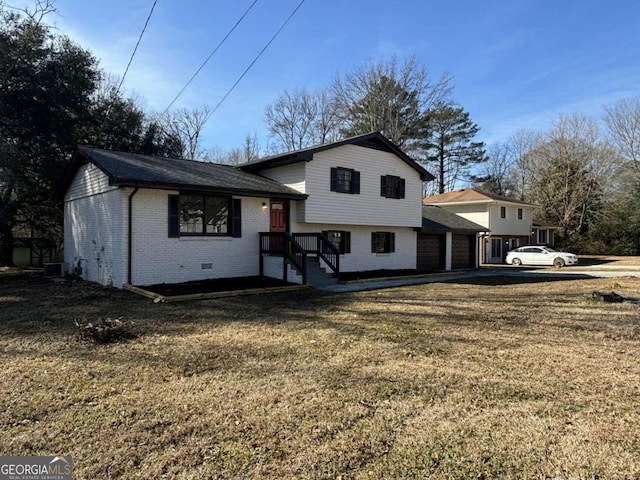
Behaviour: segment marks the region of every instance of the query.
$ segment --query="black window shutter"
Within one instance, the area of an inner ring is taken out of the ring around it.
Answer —
[[[381,176],[381,196],[386,197],[386,176]]]
[[[356,171],[353,171],[352,175],[352,193],[355,194],[360,194],[360,172]]]
[[[337,191],[337,185],[338,169],[336,168],[331,168],[330,179],[330,191]]]
[[[241,207],[241,199],[232,199],[232,236],[238,238],[242,236]]]
[[[344,249],[343,253],[351,253],[351,239],[350,232],[346,231],[344,233],[343,231],[344,239],[344,244],[343,242]]]
[[[392,231],[389,235],[389,252],[391,253],[395,252],[395,233],[393,232]]]
[[[371,235],[371,251],[372,253],[376,253],[377,249],[377,244],[376,239],[377,237],[376,232],[372,232]]]
[[[405,198],[405,179],[401,178],[400,177],[398,184],[398,197],[396,198],[401,198],[399,199]]]
[[[168,237],[179,237],[180,231],[180,220],[179,199],[179,195],[168,195]]]

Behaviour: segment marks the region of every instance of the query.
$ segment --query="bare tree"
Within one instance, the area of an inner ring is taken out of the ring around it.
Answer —
[[[329,91],[325,89],[320,91],[315,94],[315,98],[317,106],[317,113],[313,130],[313,144],[321,144],[337,140],[339,137],[338,126],[339,128],[339,118],[335,102]]]
[[[487,192],[502,196],[513,196],[515,193],[515,186],[511,173],[514,167],[514,159],[509,144],[505,143],[500,143],[491,146],[487,151],[486,160],[479,169],[477,174],[472,176],[471,179],[475,187]]]
[[[514,195],[519,199],[524,201],[530,199],[531,188],[531,184],[535,176],[535,170],[530,153],[533,150],[542,142],[540,133],[529,130],[519,130],[512,135],[507,141],[507,147],[509,154],[512,159],[513,167],[510,172],[510,181],[514,189]]]
[[[540,205],[547,220],[553,221],[562,227],[563,237],[568,238],[585,233],[597,219],[606,196],[611,190],[607,174],[616,163],[617,157],[615,151],[602,139],[595,121],[580,115],[561,117],[547,133],[542,136],[537,146],[525,155],[530,168],[536,172],[531,181],[531,200]]]
[[[210,163],[214,163],[223,164],[227,163],[226,160],[227,152],[219,146],[215,146],[203,150],[202,155],[202,161]]]
[[[621,100],[605,108],[604,122],[608,129],[609,134],[613,142],[624,159],[632,163],[639,174],[640,172],[640,97],[634,97]]]
[[[274,149],[281,150],[297,150],[318,143],[323,143],[334,138],[337,128],[337,118],[333,102],[328,92],[323,90],[315,93],[310,92],[305,89],[297,89],[291,92],[286,89],[274,102],[266,107],[265,118],[270,134],[275,140]]]
[[[184,150],[182,156],[184,158],[196,160],[200,160],[204,157],[204,152],[200,144],[200,137],[207,121],[211,113],[212,109],[206,105],[201,107],[190,109],[180,109],[168,112],[161,118],[156,119],[168,135],[174,136],[180,139]]]
[[[6,6],[6,8],[18,11],[30,20],[35,25],[41,25],[46,16],[57,11],[53,0],[34,0],[34,6],[30,8],[30,7],[19,8],[8,5],[4,2],[0,2],[0,7]]]
[[[260,158],[261,150],[259,142],[255,133],[246,135],[243,147],[238,147],[225,151],[217,147],[206,150],[203,154],[203,160],[208,162],[232,165],[236,166],[248,162],[254,161]]]

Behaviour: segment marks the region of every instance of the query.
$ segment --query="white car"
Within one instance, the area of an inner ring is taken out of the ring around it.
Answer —
[[[506,263],[512,265],[553,265],[557,267],[562,267],[566,265],[576,265],[578,261],[577,255],[564,252],[558,252],[551,248],[544,246],[523,246],[510,251],[506,254]]]

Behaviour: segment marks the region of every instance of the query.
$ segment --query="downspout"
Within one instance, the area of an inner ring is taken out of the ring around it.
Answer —
[[[127,282],[130,286],[132,283],[132,248],[133,244],[132,235],[132,209],[133,199],[134,195],[138,192],[139,188],[137,184],[134,189],[128,197],[128,248],[127,271]]]

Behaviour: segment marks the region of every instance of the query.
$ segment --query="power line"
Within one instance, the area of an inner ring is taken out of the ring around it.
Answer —
[[[165,109],[160,116],[162,116],[168,111],[175,102],[182,94],[202,69],[228,38],[243,20],[249,12],[254,6],[258,0],[254,0],[253,2],[242,15],[231,29],[199,67],[191,77],[180,91]]]
[[[208,120],[217,110],[239,83],[253,66],[266,50],[280,33],[301,7],[305,0],[301,0],[299,3],[289,16],[271,38],[231,87],[204,120],[203,124],[207,122]]]
[[[148,15],[136,44],[133,51],[120,82],[116,90],[116,95],[118,94],[123,84],[131,64],[136,53],[142,38],[145,32],[151,17],[153,13],[158,0],[154,0],[152,7]]]
[[[143,36],[146,30],[158,0],[154,0],[150,11],[148,15],[127,65],[123,75],[115,91],[111,102],[108,103],[106,110],[99,127],[98,132],[103,131],[107,120],[110,114],[112,108],[117,100],[121,88],[123,84]],[[122,164],[118,164],[114,170],[114,175],[117,175],[119,169]],[[90,151],[90,157],[96,147],[93,144]]]

